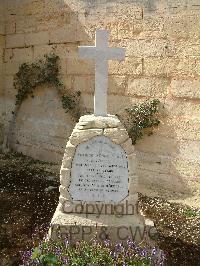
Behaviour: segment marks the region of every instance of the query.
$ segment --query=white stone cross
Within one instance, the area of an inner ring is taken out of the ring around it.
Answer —
[[[108,77],[108,60],[123,60],[125,57],[125,48],[108,48],[108,30],[97,30],[96,33],[95,46],[79,46],[79,57],[85,59],[95,59],[95,84],[94,107],[94,116],[107,116],[107,99]]]

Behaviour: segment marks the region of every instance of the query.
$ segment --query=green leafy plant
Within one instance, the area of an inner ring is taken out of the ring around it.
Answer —
[[[158,265],[163,266],[166,256],[164,252],[158,248],[154,247],[146,246],[143,244],[138,245],[129,238],[125,244],[119,243],[114,243],[109,240],[102,241],[100,242],[94,239],[89,242],[81,241],[71,245],[67,238],[55,241],[51,240],[46,240],[39,243],[39,246],[35,247],[32,251],[28,251],[23,254],[22,258],[24,266],[38,265],[59,266],[66,266],[64,265],[73,266],[90,266],[108,266],[106,265],[115,266],[131,266],[135,265],[140,266]]]
[[[34,91],[37,86],[47,83],[53,84],[58,91],[61,98],[63,108],[72,115],[76,122],[81,115],[82,111],[80,107],[80,101],[81,91],[74,92],[67,90],[59,79],[59,70],[58,63],[59,57],[53,53],[48,55],[44,55],[44,60],[40,60],[34,63],[30,64],[25,63],[21,65],[15,77],[14,87],[18,90],[16,97],[16,107],[14,113],[14,120],[19,107],[23,100],[29,96],[34,97]],[[153,133],[153,130],[160,122],[158,118],[159,100],[155,99],[154,100],[148,101],[138,105],[135,105],[131,108],[126,108],[124,112],[126,116],[121,117],[119,116],[121,120],[124,124],[128,131],[129,135],[132,139],[133,144],[145,134],[150,135]]]
[[[200,216],[200,211],[189,209],[188,209],[183,212],[184,216],[189,217],[193,217]]]
[[[63,107],[66,111],[71,113],[75,118],[75,119],[79,118],[80,114],[79,102],[81,93],[77,92],[73,93],[69,91],[67,91],[63,84],[59,79],[59,70],[58,63],[59,57],[53,53],[48,55],[44,55],[44,60],[40,60],[34,63],[28,64],[24,63],[19,67],[19,71],[17,72],[15,77],[14,86],[18,91],[16,98],[16,106],[20,106],[23,100],[29,96],[34,97],[34,91],[37,86],[47,83],[54,85],[58,92],[61,97]]]
[[[150,135],[153,134],[153,129],[157,126],[158,126],[160,122],[159,119],[159,108],[160,102],[158,99],[154,99],[150,101],[146,101],[140,104],[134,105],[134,106],[130,108],[126,108],[123,114],[119,115],[119,117],[123,123],[127,130],[132,140],[133,144],[135,144],[138,140],[142,138],[144,134]]]

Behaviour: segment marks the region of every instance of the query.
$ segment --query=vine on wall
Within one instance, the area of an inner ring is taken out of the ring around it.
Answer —
[[[38,86],[47,83],[54,85],[58,92],[61,97],[62,105],[66,112],[70,112],[77,121],[81,115],[82,111],[80,107],[80,101],[81,91],[73,92],[66,90],[63,84],[59,79],[59,71],[58,62],[59,58],[56,54],[44,55],[44,60],[40,60],[34,63],[30,64],[25,63],[21,65],[15,77],[14,87],[18,90],[16,97],[16,109],[18,109],[24,99],[25,99],[30,95],[34,98],[34,89]],[[134,144],[141,138],[146,134],[149,135],[153,134],[154,129],[160,122],[158,118],[159,114],[159,100],[155,99],[150,101],[145,101],[144,103],[135,105],[131,108],[126,108],[122,115],[118,115],[120,119],[126,128]]]
[[[134,105],[134,106],[130,108],[126,108],[122,114],[118,116],[126,128],[131,139],[133,144],[136,144],[137,140],[141,139],[144,135],[148,135],[149,136],[153,134],[153,130],[154,130],[156,126],[158,126],[160,122],[159,117],[159,112],[160,102],[157,98],[152,100],[143,102],[144,103]]]
[[[16,106],[20,106],[23,100],[29,96],[34,97],[34,91],[37,86],[47,83],[54,85],[58,92],[61,97],[62,105],[66,112],[70,112],[77,122],[80,115],[80,98],[81,92],[75,92],[73,93],[67,90],[66,89],[63,84],[59,79],[59,70],[58,63],[59,57],[53,53],[49,55],[44,55],[44,60],[40,60],[34,63],[28,64],[24,63],[20,66],[18,71],[15,77],[14,86],[18,91],[16,98]]]

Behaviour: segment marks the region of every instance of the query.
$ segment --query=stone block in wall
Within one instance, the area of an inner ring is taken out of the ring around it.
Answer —
[[[164,21],[163,17],[155,16],[153,16],[145,15],[145,13],[142,21],[143,25],[143,31],[140,33],[139,38],[146,37],[157,37],[161,38],[165,37],[165,34],[163,30],[164,25]]]
[[[27,47],[29,48],[17,48],[13,49],[13,52],[12,61],[26,62],[32,60],[33,58],[33,48],[31,47]]]
[[[175,170],[183,177],[185,177],[185,180],[190,181],[196,181],[200,183],[199,175],[200,171],[200,163],[198,162],[189,161],[189,160],[177,157],[173,158],[172,157],[171,163],[172,167],[170,172],[172,175]]]
[[[167,57],[147,57],[149,58],[144,58],[144,74],[147,76],[174,76],[178,77],[187,76],[194,77],[195,75],[195,65],[196,63],[194,58],[187,58]]]
[[[4,75],[3,77],[2,73],[0,73],[0,97],[2,97],[3,99],[4,93]]]
[[[0,35],[5,35],[5,26],[4,19],[3,21],[1,17],[0,20]]]
[[[183,97],[195,99],[200,98],[200,81],[199,79],[185,80],[179,80],[173,79],[171,83],[172,93],[175,97]]]
[[[49,33],[48,31],[45,31],[41,32],[33,32],[25,34],[25,44],[28,46],[33,45],[48,44],[49,42]]]
[[[119,21],[117,26],[118,38],[116,39],[130,39],[135,37],[139,35],[143,30],[143,25],[142,20],[132,19],[128,16],[126,18],[122,17]]]
[[[124,95],[125,94],[125,90],[127,86],[127,80],[126,76],[122,75],[109,75],[108,80],[108,94]]]
[[[86,75],[88,76],[84,75],[82,76],[78,75],[76,75],[74,76],[73,91],[79,91],[89,93],[94,93],[94,89],[95,85],[94,75]]]
[[[192,101],[182,101],[184,100],[177,98],[172,99],[166,99],[164,104],[165,110],[166,115],[170,117],[173,116],[179,116],[188,118],[189,117],[195,118],[199,118],[200,108],[200,106],[198,102]]]
[[[12,75],[5,75],[4,82],[5,80],[5,88],[6,90],[11,89],[15,90],[14,89],[14,76]]]
[[[197,59],[200,55],[200,43],[199,39],[194,39],[196,40],[190,39],[188,40],[180,40],[175,42],[176,53],[177,57],[197,57]]]
[[[61,77],[60,78],[63,84],[67,91],[70,90],[72,90],[72,86],[74,82],[74,76],[72,75],[68,75],[64,74],[59,76]]]
[[[45,30],[38,29],[38,24],[39,26],[42,22],[44,18],[44,16],[30,15],[26,16],[22,15],[16,17],[16,33],[21,33],[36,32],[40,32]]]
[[[195,74],[198,78],[200,75],[200,61],[199,57],[196,57],[195,59],[194,70],[193,68],[194,76]]]
[[[155,38],[150,40],[144,39],[138,39],[126,41],[127,42],[122,41],[120,46],[125,47],[126,47],[126,56],[131,57],[157,57],[170,56],[174,56],[176,51],[175,50],[175,46],[173,41],[169,42],[168,40],[164,39],[159,39]]]
[[[8,75],[14,75],[18,72],[20,64],[22,63],[18,62],[8,62],[6,63],[5,64],[5,74]]]
[[[5,36],[0,34],[0,47],[4,47],[5,45]]]
[[[15,48],[24,47],[25,45],[25,35],[23,34],[10,34],[6,35],[6,48]]]
[[[159,191],[159,189],[177,192],[186,193],[190,192],[187,185],[177,172],[174,172],[174,174],[159,173],[155,171],[151,171],[137,168],[137,172],[139,183],[139,191],[143,191],[147,189],[150,189],[152,194],[152,191]]]
[[[6,17],[5,28],[5,33],[8,34],[15,34],[16,32],[16,15],[8,15],[10,16]]]
[[[4,61],[5,63],[11,61],[12,61],[13,53],[12,49],[8,48],[10,49],[4,49]]]
[[[72,58],[76,58],[78,55],[78,46],[75,42],[75,44],[71,43],[61,43],[57,44],[51,45],[53,48],[54,53],[58,55],[59,55],[60,59]],[[38,48],[39,50],[39,47]]]
[[[120,62],[118,61],[109,61],[109,73],[112,74],[122,75],[127,74],[137,76],[142,74],[142,59],[140,58],[131,58],[127,57],[126,56],[125,61]]]
[[[68,24],[68,25],[61,27],[57,27],[56,29],[52,29],[50,32],[50,37],[49,35],[50,43],[67,43],[76,42],[76,24]]]
[[[28,16],[32,15],[41,14],[42,14],[42,13],[45,7],[44,4],[44,2],[40,0],[38,1],[30,1],[22,2],[19,7],[19,12],[17,13],[22,14]]]
[[[130,19],[134,19],[141,20],[143,16],[143,13],[142,6],[138,6],[137,4],[125,2],[124,3],[120,2],[117,3],[115,0],[114,2],[110,1],[112,2],[107,2],[106,9],[107,14],[109,14],[113,16],[119,16],[120,18],[128,16]]]
[[[193,113],[187,114],[183,112],[182,116],[173,116],[169,114],[164,118],[162,118],[162,120],[157,130],[156,131],[157,134],[162,136],[175,138],[177,141],[182,139],[193,140],[200,140],[200,122],[199,118],[194,116]],[[183,105],[183,110],[185,107],[185,105]]]
[[[187,17],[186,17],[189,30],[188,36],[189,34],[189,39],[199,39],[200,37],[200,14],[199,13],[195,14],[187,15]]]
[[[151,152],[157,154],[168,156],[171,156],[177,152],[178,152],[178,145],[177,140],[173,138],[169,138],[164,136],[160,136],[155,133],[154,134],[154,135],[147,137],[146,137],[141,140],[140,139],[136,145],[136,149],[141,152]]]
[[[128,80],[128,85],[126,93],[128,95],[135,96],[133,95],[144,96],[160,97],[164,97],[166,96],[168,92],[168,88],[169,82],[166,78],[137,78],[139,79],[131,78],[131,76]]]
[[[199,157],[200,151],[200,141],[198,140],[194,141],[186,140],[180,140],[179,147],[179,157],[189,161],[194,161],[192,162],[200,163],[200,155]]]
[[[165,17],[163,30],[165,33],[167,38],[171,39],[188,38],[190,29],[188,28],[187,17],[184,15],[177,14],[177,15]]]
[[[66,69],[67,67],[67,74],[80,74],[78,75],[87,74],[94,74],[95,69],[93,60],[87,61],[89,60],[85,60],[74,58],[67,58],[66,62],[67,64]]]
[[[138,151],[136,155],[137,164],[137,168],[140,169],[157,172],[158,173],[163,173],[168,174],[170,173],[171,165],[171,160],[174,159],[170,156],[157,154],[150,152],[142,152]]]
[[[47,44],[45,45],[35,45],[33,48],[33,54],[34,60],[37,60],[45,57],[43,56],[46,54],[54,53],[54,46],[52,45]],[[57,54],[56,52],[55,54]]]

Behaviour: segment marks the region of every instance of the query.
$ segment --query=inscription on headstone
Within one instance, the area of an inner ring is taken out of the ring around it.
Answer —
[[[71,176],[71,183],[69,188],[69,192],[73,200],[84,201],[93,201],[114,202],[118,202],[124,199],[128,194],[128,167],[127,158],[125,153],[123,149],[118,145],[110,141],[107,137],[101,136],[97,136],[88,141],[83,143],[78,146],[72,163]]]

